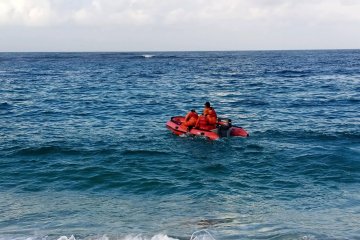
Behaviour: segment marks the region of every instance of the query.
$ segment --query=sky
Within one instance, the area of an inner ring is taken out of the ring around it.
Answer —
[[[206,51],[229,50],[278,50],[301,49],[360,49],[360,0],[0,0],[0,51],[4,52],[19,51]]]

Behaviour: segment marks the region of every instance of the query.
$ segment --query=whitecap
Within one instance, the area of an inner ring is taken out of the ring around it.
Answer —
[[[198,230],[200,231],[195,231],[191,236],[190,240],[215,240],[215,238],[206,230]]]
[[[60,240],[76,240],[73,234],[72,236],[71,234],[70,238],[65,237],[67,236],[62,236],[59,238],[57,239]]]
[[[147,58],[151,58],[155,56],[156,55],[145,54],[143,55],[142,56],[142,57]]]
[[[133,235],[129,235],[124,238],[125,239],[120,239],[123,240],[177,240],[179,239],[172,238],[168,236],[165,234],[159,234],[152,236],[154,237],[149,238],[140,234],[135,236]]]
[[[139,235],[128,235],[122,238],[119,239],[122,240],[179,240],[168,236],[165,234],[157,234],[151,237],[150,238],[141,234],[137,234]],[[58,240],[76,240],[76,239],[72,234],[69,238],[65,236],[61,236]],[[106,234],[101,237],[95,239],[98,240],[109,240],[109,239]],[[195,239],[193,240],[197,240],[199,239]]]

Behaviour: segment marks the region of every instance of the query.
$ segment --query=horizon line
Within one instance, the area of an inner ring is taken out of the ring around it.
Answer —
[[[55,51],[57,50],[52,50],[46,51],[48,50],[34,51],[30,50],[22,51],[1,51],[0,49],[0,53],[146,53],[159,53],[182,52],[259,52],[282,51],[337,51],[356,50],[360,50],[360,48],[336,48],[322,49],[318,48],[310,49],[263,49],[255,50],[257,49],[247,50],[132,50],[134,51],[128,50],[103,50],[105,51],[99,50],[76,50],[72,51],[62,50]]]

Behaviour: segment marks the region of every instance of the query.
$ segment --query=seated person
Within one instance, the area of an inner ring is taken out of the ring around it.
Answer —
[[[195,126],[198,120],[198,116],[197,112],[193,109],[185,116],[185,122],[184,120],[183,125],[187,127],[188,130],[192,130],[190,129]]]
[[[211,130],[216,128],[217,119],[217,115],[214,109],[211,107],[209,102],[205,102],[205,107],[202,115],[200,116],[199,117],[195,127],[199,129],[207,130]]]
[[[207,123],[209,124],[207,125],[216,125],[217,121],[217,115],[214,109],[211,107],[209,102],[207,102],[205,103],[205,107],[203,113],[203,114],[206,118]]]

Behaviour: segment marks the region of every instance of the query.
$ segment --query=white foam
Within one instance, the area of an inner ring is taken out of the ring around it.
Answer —
[[[109,237],[106,235],[96,237],[92,237],[90,238],[86,237],[83,239],[100,240],[107,240],[111,239],[124,240],[179,240],[179,239],[167,236],[166,234],[160,233],[153,236],[146,236],[142,234],[133,235],[128,235],[121,237]],[[204,230],[199,230],[201,231],[197,231],[192,234],[189,240],[215,240],[208,231]],[[15,240],[13,239],[20,240],[30,240],[47,239],[47,235],[44,239],[44,237],[36,237],[14,238],[10,237],[8,238],[4,238],[0,236],[0,240]],[[77,238],[73,235],[69,236],[71,237],[66,236],[62,236],[57,239],[58,240],[82,240],[81,238]]]
[[[72,235],[71,234],[70,238],[65,237],[67,236],[62,236],[59,238],[57,239],[60,240],[76,240],[74,236]]]
[[[128,235],[122,238],[119,238],[119,240],[177,240],[179,239],[172,238],[164,234],[159,234],[155,235],[152,237],[143,236],[142,234],[137,234],[139,235]],[[76,240],[76,239],[72,234],[69,238],[65,236],[61,236],[58,240]],[[109,239],[105,234],[104,236],[94,239],[95,240],[109,240]]]
[[[191,240],[215,240],[211,234],[206,230],[199,230],[201,231],[197,231],[193,233],[190,239]]]
[[[156,55],[145,54],[141,56],[145,57],[143,58],[151,58],[155,56]]]

